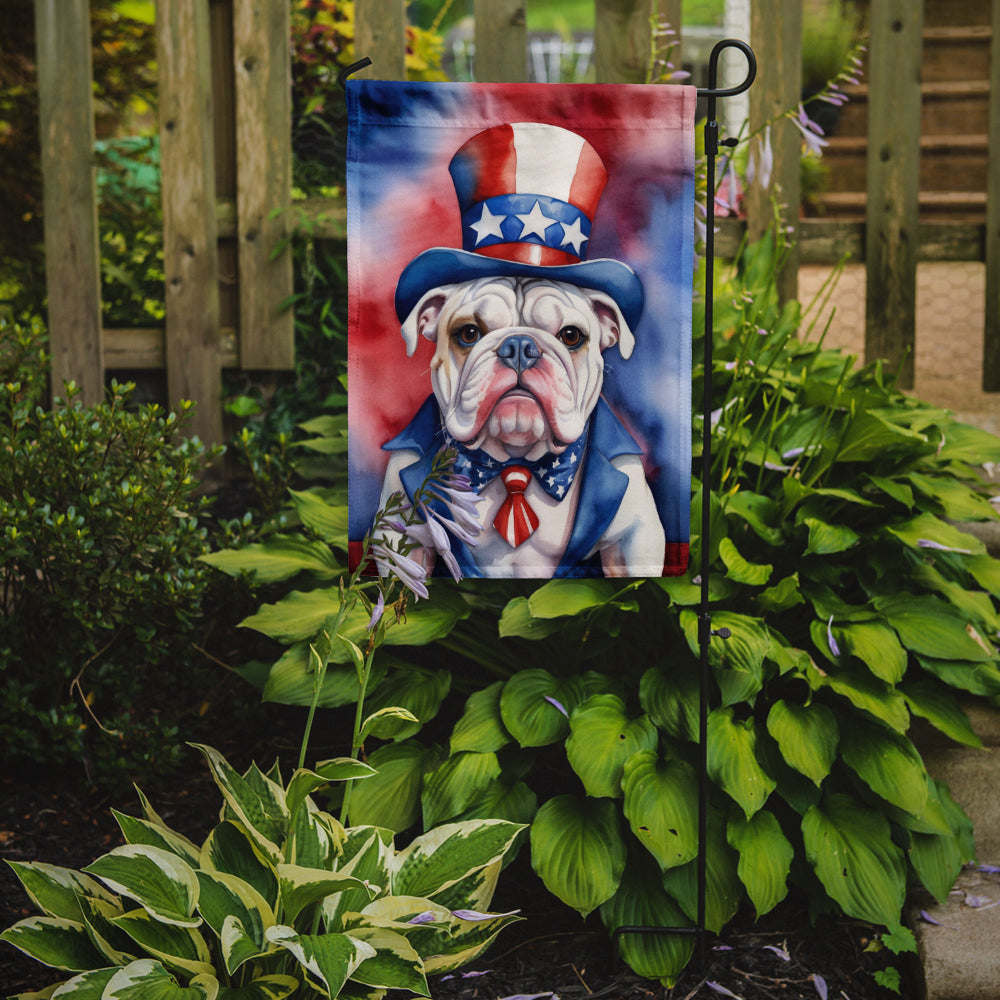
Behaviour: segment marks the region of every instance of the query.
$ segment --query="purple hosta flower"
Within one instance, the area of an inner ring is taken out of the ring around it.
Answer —
[[[716,210],[725,214],[738,214],[741,195],[739,181],[733,160],[729,157],[724,181],[720,190],[716,192],[715,199]]]
[[[732,998],[735,1000],[743,1000],[740,996],[719,983],[712,981],[706,981],[705,985],[714,992]]]
[[[407,921],[408,924],[417,925],[434,922],[437,918],[435,913],[432,911],[424,911]]]
[[[953,547],[928,539],[921,538],[916,541],[918,547],[962,554],[972,555],[972,551],[968,549]]]
[[[563,715],[568,718],[569,714],[566,709],[558,700],[551,696],[545,695],[543,699],[552,705]]]
[[[1000,866],[988,864],[978,865],[978,871],[988,874],[1000,874]]]
[[[793,123],[801,133],[808,152],[818,156],[822,156],[822,149],[829,143],[821,136],[825,135],[822,128],[809,117],[801,103],[798,108],[798,113],[791,117]]]
[[[443,560],[453,578],[457,580],[462,579],[462,574],[452,550],[447,532],[438,518],[437,518],[421,504],[420,509],[426,520],[412,524],[406,530],[406,534],[409,539],[419,545],[428,552],[433,552]]]
[[[828,996],[828,988],[824,978],[817,974],[813,974],[810,978],[812,979],[814,987],[821,1000],[827,1000]]]
[[[428,598],[429,594],[426,586],[427,570],[422,564],[392,548],[387,542],[377,541],[371,545],[371,552],[382,575],[392,574],[418,597]]]
[[[772,952],[785,962],[790,962],[790,954],[785,948],[772,945],[765,945],[763,948]]]
[[[520,909],[503,913],[489,913],[465,909],[451,910],[452,915],[459,919],[471,922],[477,922],[490,920],[500,917],[514,916],[520,913]]]
[[[761,188],[766,190],[770,185],[774,164],[774,156],[771,141],[771,125],[766,125],[762,136],[758,136],[756,142],[751,144],[747,170],[747,180],[749,184],[759,183]]]
[[[558,996],[553,991],[533,994],[522,994],[510,995],[499,999],[501,1000],[550,1000],[559,1000]]]
[[[484,970],[482,971],[470,971],[453,974],[448,974],[441,977],[440,982],[443,982],[457,978],[466,979],[476,978],[491,974],[493,970]]]
[[[383,593],[379,590],[377,601],[373,609],[367,628],[369,632],[373,631],[376,627],[381,619],[384,612],[385,603]]]
[[[841,650],[833,634],[832,629],[833,616],[832,613],[828,620],[827,633],[828,645],[831,652],[834,657],[839,658],[841,655]]]

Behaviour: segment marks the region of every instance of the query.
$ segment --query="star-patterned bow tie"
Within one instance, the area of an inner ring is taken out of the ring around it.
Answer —
[[[504,468],[515,465],[527,469],[547,493],[558,501],[565,497],[579,469],[586,438],[585,434],[558,455],[550,453],[535,461],[514,458],[503,462],[493,458],[481,449],[467,449],[455,443],[458,453],[455,465],[455,471],[468,477],[477,493],[501,473]]]

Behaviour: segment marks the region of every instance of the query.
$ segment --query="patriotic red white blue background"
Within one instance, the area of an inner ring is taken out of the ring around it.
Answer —
[[[694,88],[674,86],[395,83],[351,80],[347,85],[350,126],[348,156],[349,347],[349,538],[355,544],[363,538],[377,510],[388,455],[381,446],[404,428],[431,392],[429,365],[434,345],[423,340],[409,359],[393,304],[397,281],[409,262],[431,247],[463,248],[462,219],[448,163],[463,144],[482,130],[504,123],[543,122],[569,129],[590,142],[609,173],[587,246],[587,259],[611,258],[628,264],[641,279],[646,303],[635,333],[635,351],[626,362],[614,346],[605,353],[604,399],[645,451],[644,467],[667,536],[669,572],[683,572],[687,562],[691,475],[691,326],[694,253]]]

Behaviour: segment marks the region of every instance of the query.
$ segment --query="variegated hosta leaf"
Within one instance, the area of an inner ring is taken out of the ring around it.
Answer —
[[[737,856],[727,843],[724,818],[714,810],[709,813],[707,828],[706,870],[705,926],[714,933],[719,933],[724,925],[732,918],[744,896],[744,890],[737,874]],[[698,859],[668,870],[662,876],[663,886],[692,921],[697,920],[698,900]]]
[[[342,933],[333,933],[318,935],[298,935],[290,926],[276,925],[266,932],[270,942],[289,951],[312,980],[319,983],[332,997],[337,996],[347,980],[364,961],[375,956],[375,949],[365,942]]]
[[[360,926],[351,931],[351,937],[369,944],[375,951],[375,955],[363,961],[349,978],[368,986],[389,989],[403,989],[425,997],[430,995],[421,957],[403,935],[389,929],[369,926]]]
[[[91,942],[84,925],[79,922],[57,917],[35,916],[20,921],[0,933],[0,941],[5,941],[42,963],[54,968],[75,972],[102,967],[106,962]]]
[[[129,816],[113,809],[111,810],[127,842],[131,844],[143,844],[156,847],[174,853],[192,867],[197,867],[200,849],[186,837],[162,825],[150,821]]]
[[[433,898],[446,889],[467,876],[499,861],[510,848],[522,826],[501,820],[483,820],[445,824],[417,837],[394,858],[391,884],[393,893]]]
[[[500,914],[478,914],[475,919],[465,919],[462,915],[469,911],[452,910],[454,921],[448,934],[441,933],[442,939],[432,953],[424,956],[424,969],[427,974],[440,974],[458,969],[479,957],[490,945],[503,928],[522,918],[515,912]]]
[[[713,709],[708,720],[707,768],[710,778],[739,804],[748,818],[762,807],[767,798],[776,786],[776,782],[765,772],[758,762],[756,754],[756,734],[752,717],[742,721],[734,720],[732,707]]]
[[[662,870],[686,863],[696,856],[698,850],[697,781],[690,765],[676,760],[661,761],[654,751],[647,750],[635,754],[625,762],[622,783],[624,798],[623,811],[636,837],[656,860]]]
[[[226,873],[198,871],[200,894],[198,908],[207,923],[221,940],[227,920],[237,920],[242,937],[249,938],[256,954],[266,950],[264,931],[276,922],[273,910],[264,898],[248,883]],[[230,965],[230,957],[234,954],[231,947],[226,949],[227,971],[231,974],[249,956],[241,943],[239,961]],[[230,941],[234,939],[235,928],[229,931]]]
[[[845,762],[878,795],[907,812],[918,815],[922,812],[927,800],[928,790],[927,774],[920,755],[907,737],[855,718],[851,724],[850,738],[843,741],[841,753]]]
[[[325,871],[293,865],[279,864],[277,869],[279,878],[282,908],[285,919],[294,921],[304,908],[333,894],[349,889],[360,889],[369,893],[369,898],[374,895],[374,890],[370,890],[361,879],[335,871]]]
[[[421,797],[424,826],[429,828],[454,818],[479,798],[490,785],[499,777],[501,770],[496,754],[491,752],[461,752],[449,756],[437,769],[426,776]]]
[[[766,810],[761,810],[748,820],[738,816],[729,822],[727,830],[728,843],[740,853],[737,872],[759,917],[768,912],[788,894],[787,879],[795,850],[783,833],[775,816]]]
[[[571,733],[566,742],[566,754],[571,767],[581,780],[588,795],[596,797],[619,798],[622,793],[621,788],[623,767],[627,759],[638,751],[655,749],[658,741],[658,731],[649,717],[644,715],[634,719],[627,718],[624,701],[613,695],[593,695],[576,708],[571,715],[570,724]]]
[[[58,1000],[99,1000],[103,997],[105,988],[121,967],[117,966],[92,970],[73,977],[60,985],[53,991],[51,987],[43,993],[21,994],[11,1000],[48,997]]]
[[[236,818],[244,825],[264,854],[273,863],[277,863],[281,855],[279,846],[286,835],[289,817],[285,801],[284,789],[253,768],[243,777],[231,767],[222,755],[212,748],[204,745],[194,744],[203,754],[208,762],[215,781],[228,807]]]
[[[86,867],[85,871],[98,877],[113,891],[136,901],[154,918],[164,923],[185,927],[196,927],[201,921],[195,913],[199,891],[198,880],[192,867],[172,852],[142,844],[126,844],[113,850]]]
[[[313,770],[303,768],[297,769],[289,782],[285,795],[286,806],[289,813],[294,815],[307,797],[320,788],[333,781],[353,780],[372,777],[377,773],[375,768],[353,758],[335,758],[317,764]]]
[[[551,798],[541,806],[532,825],[530,836],[533,867],[553,894],[585,916],[614,894],[619,885],[626,861],[626,848],[620,829],[616,804],[606,799],[581,799],[568,794]]]
[[[387,890],[390,879],[391,858],[393,853],[391,832],[372,827],[353,827],[348,830],[337,868],[343,875],[350,875],[360,880],[366,888],[347,889],[324,899],[322,903],[324,925],[327,930],[342,930],[342,916],[349,911],[358,912],[370,903],[372,892],[382,892]]]
[[[219,993],[219,984],[213,975],[200,975],[191,980],[187,987],[180,986],[175,977],[157,961],[143,958],[118,971],[109,981],[102,996],[102,1000],[216,1000]]]
[[[200,869],[207,871],[217,871],[234,876],[251,885],[273,908],[277,905],[278,891],[277,876],[273,866],[247,832],[243,825],[232,821],[224,821],[215,827],[201,848]]]
[[[160,922],[153,918],[144,910],[138,909],[114,918],[111,922],[123,931],[143,949],[148,953],[159,959],[168,967],[181,970],[189,975],[209,974],[213,972],[210,952],[202,935],[194,929]]]
[[[79,900],[80,896],[89,896],[113,903],[117,900],[96,879],[75,870],[38,862],[8,861],[9,865],[36,907],[46,915],[79,921],[83,916]]]
[[[839,737],[839,731],[833,712],[826,706],[818,702],[803,705],[778,699],[772,706],[766,722],[768,731],[778,744],[783,758],[792,767],[809,778],[818,786],[830,772],[835,758]]]
[[[510,742],[511,736],[503,725],[500,708],[500,696],[504,685],[502,681],[498,681],[471,695],[466,702],[464,713],[455,725],[451,736],[450,749],[452,754],[462,751],[495,752]]]
[[[300,980],[288,975],[274,974],[259,977],[244,985],[237,987],[223,987],[219,994],[217,1000],[284,1000],[292,995],[300,987]]]
[[[103,899],[87,896],[80,899],[85,924],[92,942],[105,958],[105,964],[119,966],[123,966],[140,957],[138,949],[133,941],[116,926],[113,921],[124,912],[120,902],[110,903]]]
[[[317,809],[311,799],[307,799],[303,807],[298,809],[294,816],[288,842],[285,846],[286,859],[292,863],[311,868],[328,869],[334,868],[344,839],[344,829],[334,817]]]
[[[905,866],[901,849],[893,843],[888,820],[879,812],[867,807],[846,794],[832,794],[823,802],[810,808],[803,819],[802,827],[806,856],[826,890],[848,916],[883,925],[892,925],[899,922],[905,891]]]
[[[607,930],[612,933],[620,927],[688,927],[693,924],[663,888],[654,862],[637,856],[630,859],[617,892],[600,907],[600,915]],[[690,934],[626,934],[619,936],[619,952],[630,968],[640,975],[672,986],[692,955],[695,937]]]
[[[420,796],[425,772],[437,765],[439,758],[437,753],[414,740],[382,746],[369,756],[369,762],[378,772],[374,777],[353,787],[350,802],[350,825],[379,826],[399,833],[416,823],[420,814]]]
[[[478,869],[439,892],[435,893],[434,900],[451,910],[467,908],[482,911],[489,910],[498,882],[499,876],[507,856],[505,856],[486,866]]]
[[[501,717],[505,728],[522,747],[548,745],[564,738],[569,730],[569,716],[584,696],[583,683],[579,677],[560,679],[542,669],[528,669],[517,673],[505,683],[500,699]]]

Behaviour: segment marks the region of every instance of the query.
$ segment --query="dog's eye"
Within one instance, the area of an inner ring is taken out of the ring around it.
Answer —
[[[566,326],[559,330],[557,337],[568,349],[573,350],[582,346],[587,338],[585,333],[579,328],[575,326]]]
[[[453,336],[461,347],[470,347],[477,343],[482,337],[482,332],[480,328],[474,324],[466,324],[454,331]]]

